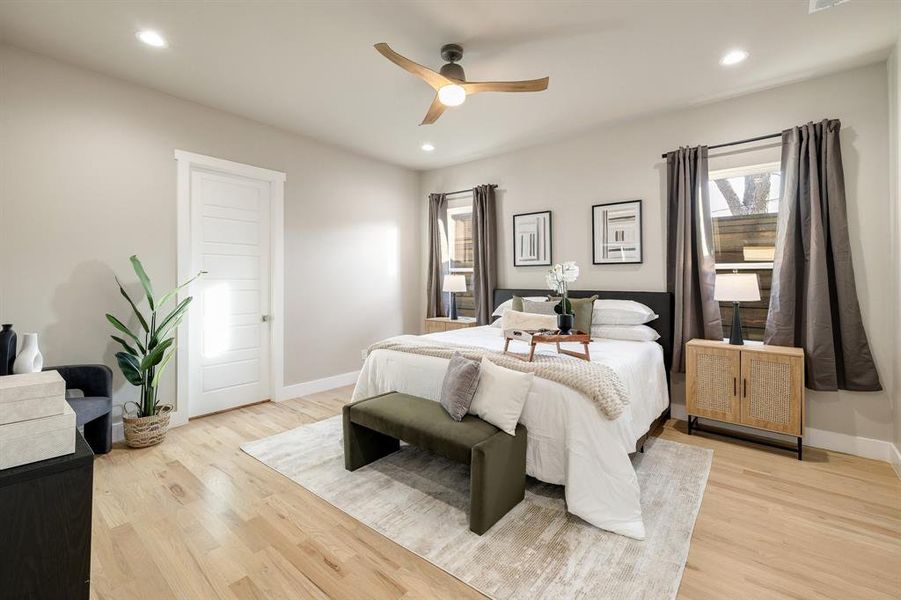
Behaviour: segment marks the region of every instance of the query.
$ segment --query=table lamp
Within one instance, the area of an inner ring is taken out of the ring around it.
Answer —
[[[743,340],[739,306],[739,302],[751,302],[761,300],[757,273],[739,273],[735,272],[728,274],[716,274],[714,300],[719,301],[733,302],[733,317],[729,343],[733,345],[743,345]]]
[[[458,315],[455,294],[459,292],[465,292],[466,288],[465,275],[451,274],[449,275],[445,275],[443,282],[443,292],[450,292],[450,320],[458,320]]]

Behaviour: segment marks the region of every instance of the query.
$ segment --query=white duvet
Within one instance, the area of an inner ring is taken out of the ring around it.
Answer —
[[[654,342],[595,340],[589,345],[592,360],[612,367],[625,385],[629,401],[622,416],[614,420],[607,419],[588,398],[573,389],[545,379],[535,378],[520,420],[528,429],[527,474],[544,482],[564,485],[568,511],[600,528],[638,539],[645,538],[637,477],[627,454],[635,450],[635,443],[667,406],[668,396],[661,346]],[[370,353],[359,376],[353,396],[355,400],[391,391],[403,392],[437,401],[447,366],[447,359],[383,350]],[[426,335],[422,338],[444,343],[477,346],[500,351],[504,344],[502,329],[485,326]],[[527,345],[513,341],[510,351],[526,352]],[[538,345],[538,352],[557,352],[552,345]]]

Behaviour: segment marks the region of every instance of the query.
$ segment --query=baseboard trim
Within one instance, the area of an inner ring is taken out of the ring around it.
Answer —
[[[900,480],[901,478],[901,451],[897,445],[891,444],[892,455],[891,462],[893,469]]]
[[[356,383],[360,370],[349,372],[319,379],[301,383],[285,386],[277,391],[275,401],[278,402],[349,385]]]
[[[866,458],[888,462],[892,461],[892,452],[896,450],[891,442],[811,428],[805,428],[804,445],[840,452]]]
[[[873,459],[891,463],[901,478],[901,452],[890,442],[806,427],[804,434],[804,445],[816,448],[845,453],[865,458]],[[684,405],[673,403],[671,407],[672,417],[682,421],[687,421],[687,415]],[[792,439],[763,431],[744,428],[736,428],[742,431],[749,431],[776,439]],[[722,425],[729,429],[728,424],[723,424],[710,420],[704,420],[712,424]]]
[[[121,420],[112,424],[112,437],[114,443],[124,441],[124,427]]]
[[[354,371],[306,382],[285,386],[276,391],[273,401],[278,402],[345,386],[356,383],[360,370]],[[124,441],[124,428],[121,419],[112,424],[113,443]]]

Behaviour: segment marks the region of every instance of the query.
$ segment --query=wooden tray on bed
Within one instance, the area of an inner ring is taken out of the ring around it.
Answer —
[[[533,361],[536,346],[541,343],[555,344],[558,353],[590,361],[589,345],[590,337],[586,332],[575,330],[563,335],[557,330],[525,330],[511,329],[504,332],[505,340],[504,353],[521,358],[529,363]],[[520,355],[507,352],[511,340],[517,340],[529,343],[530,347],[528,358],[524,358]],[[585,350],[581,353],[560,348],[560,343],[581,343]]]

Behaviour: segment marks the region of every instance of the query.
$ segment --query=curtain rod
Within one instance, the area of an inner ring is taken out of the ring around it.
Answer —
[[[474,188],[468,188],[470,189],[466,189],[450,192],[445,193],[446,196],[451,195],[453,195],[465,193],[470,193],[474,191]],[[493,189],[499,187],[495,184],[490,184],[489,187]]]
[[[714,145],[707,148],[710,150],[737,145],[738,145],[775,138],[781,137],[782,133],[780,132],[755,137],[731,142]],[[667,158],[668,153],[663,153],[660,158]]]

